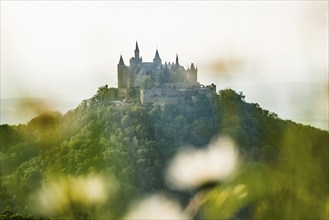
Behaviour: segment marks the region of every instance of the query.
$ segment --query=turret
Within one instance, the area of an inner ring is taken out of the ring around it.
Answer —
[[[140,64],[142,63],[142,58],[140,56],[138,44],[137,40],[136,43],[134,53],[134,58],[133,56],[130,60],[130,67],[135,68]]]
[[[158,49],[156,49],[156,51],[155,56],[153,60],[161,60],[160,56],[159,55]]]
[[[156,69],[160,69],[162,65],[162,61],[159,55],[159,53],[157,49],[156,48],[155,58],[154,56],[153,63]]]
[[[119,62],[117,66],[118,80],[118,88],[127,88],[127,84],[128,70],[127,66],[125,65],[123,59],[121,54]]]
[[[118,65],[124,66],[125,65],[121,54],[120,57],[119,64]]]
[[[176,58],[175,65],[178,66],[179,66],[178,55],[179,54],[176,54]]]
[[[197,84],[197,70],[198,72],[197,67],[196,69],[193,63],[192,63],[190,68],[187,69],[187,78],[189,83],[193,85]]]
[[[138,43],[136,40],[135,52],[134,50],[135,54],[135,58],[138,59],[139,59],[139,50]]]

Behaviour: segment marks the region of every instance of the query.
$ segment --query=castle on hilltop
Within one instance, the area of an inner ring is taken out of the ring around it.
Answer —
[[[118,81],[118,88],[120,96],[128,98],[129,90],[139,90],[139,97],[142,104],[150,103],[163,104],[174,104],[190,100],[191,102],[197,95],[204,94],[209,97],[216,92],[216,86],[212,84],[208,86],[204,86],[198,83],[197,78],[198,69],[193,63],[186,69],[179,64],[179,59],[177,54],[175,62],[166,62],[163,64],[157,49],[153,61],[154,62],[143,62],[137,42],[136,43],[133,57],[129,61],[129,66],[125,64],[125,63],[121,54],[117,67]]]
[[[176,61],[171,63],[172,62],[166,62],[163,64],[159,54],[158,50],[156,50],[155,55],[153,62],[143,62],[142,57],[140,57],[140,53],[137,41],[136,43],[134,55],[130,60],[130,66],[125,65],[121,54],[118,66],[118,88],[143,88],[160,87],[166,84],[176,84],[178,83],[184,85],[186,87],[197,85],[197,66],[196,68],[192,62],[191,66],[187,70],[179,64],[178,55],[176,55]]]

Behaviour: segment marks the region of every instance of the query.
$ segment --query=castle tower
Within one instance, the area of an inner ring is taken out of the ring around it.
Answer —
[[[176,54],[176,58],[175,65],[178,66],[179,66],[178,55],[179,54]]]
[[[135,52],[134,50],[135,54],[135,58],[138,59],[139,59],[139,50],[138,43],[136,40]]]
[[[119,64],[118,65],[122,66],[126,66],[125,65],[121,54],[120,57]]]
[[[187,69],[187,75],[188,83],[193,85],[197,84],[197,67],[196,69],[193,63],[192,63],[190,68]]]
[[[160,57],[157,49],[156,48],[155,58],[154,56],[153,63],[156,69],[160,69],[162,66],[162,61]]]
[[[130,60],[130,67],[134,69],[138,68],[138,67],[142,62],[142,58],[140,57],[140,53],[138,45],[138,44],[137,40],[136,43],[134,53],[134,58],[133,56]]]
[[[128,71],[128,67],[125,64],[123,60],[122,56],[121,54],[119,62],[117,66],[118,80],[118,88],[127,88]]]

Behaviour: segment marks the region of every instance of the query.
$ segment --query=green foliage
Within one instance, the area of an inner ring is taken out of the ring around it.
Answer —
[[[10,212],[5,212],[2,214],[0,214],[0,220],[45,220],[50,219],[44,216],[38,216],[27,214],[25,214],[23,215]]]
[[[172,157],[181,146],[190,145],[201,147],[207,144],[216,134],[226,134],[232,137],[240,147],[241,161],[241,168],[233,180],[215,188],[210,192],[207,201],[198,214],[205,218],[265,219],[299,218],[303,217],[320,219],[326,217],[324,211],[328,205],[328,145],[328,132],[279,119],[276,115],[260,108],[259,104],[249,104],[244,101],[244,96],[230,89],[224,90],[210,98],[200,95],[193,102],[174,105],[140,105],[136,90],[127,91],[131,100],[130,104],[116,106],[111,103],[117,96],[117,90],[111,90],[105,86],[100,88],[93,98],[84,101],[75,109],[63,115],[53,112],[43,114],[31,120],[28,124],[16,126],[0,125],[0,159],[1,164],[0,191],[0,206],[1,218],[14,219],[14,213],[34,213],[30,199],[39,190],[50,184],[55,177],[62,176],[82,177],[91,174],[100,174],[113,175],[115,180],[111,180],[119,185],[115,193],[100,206],[72,207],[70,216],[74,218],[96,218],[98,212],[104,213],[109,218],[118,218],[125,213],[130,202],[145,194],[165,189],[163,178],[164,170]],[[68,213],[59,213],[54,216],[65,217]]]
[[[142,83],[142,88],[145,89],[149,89],[154,87],[154,83],[151,78],[151,76],[150,78],[149,76],[145,78]]]
[[[159,70],[161,71],[158,71],[156,75],[157,75],[157,78],[159,85],[162,85],[169,82],[169,76],[170,76],[168,72],[169,71],[163,70]]]
[[[174,71],[174,72],[170,74],[169,79],[168,78],[169,83],[182,82],[184,81],[183,75],[179,72]]]
[[[238,94],[231,90],[224,90],[215,99],[217,110],[218,127],[222,133],[229,134],[238,143],[242,160],[240,168],[234,179],[213,189],[208,195],[207,201],[201,210],[201,218],[208,219],[225,219],[229,218],[240,219],[328,219],[328,186],[329,174],[327,170],[329,166],[328,137],[328,132],[305,126],[289,121],[283,121],[274,114],[262,109],[256,104],[245,103],[242,94]],[[236,190],[238,186],[243,187],[243,191]]]

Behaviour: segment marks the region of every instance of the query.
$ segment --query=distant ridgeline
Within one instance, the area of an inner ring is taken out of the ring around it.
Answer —
[[[216,92],[216,86],[212,84],[208,86],[204,86],[197,82],[197,75],[198,69],[193,63],[186,69],[179,64],[178,56],[177,54],[175,63],[168,62],[162,63],[158,50],[156,50],[155,56],[152,62],[143,62],[139,52],[138,42],[136,45],[134,55],[130,60],[130,66],[125,65],[125,64],[121,54],[117,67],[118,73],[118,88],[116,92],[112,89],[115,94],[113,92],[114,97],[120,100],[128,100],[132,98],[139,98],[142,104],[154,103],[157,104],[172,104],[181,103],[187,101],[194,101],[197,96],[201,94],[209,97]],[[103,89],[108,89],[107,87]]]

